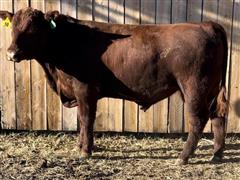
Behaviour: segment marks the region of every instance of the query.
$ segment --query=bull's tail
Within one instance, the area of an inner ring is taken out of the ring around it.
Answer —
[[[217,101],[216,112],[217,117],[225,117],[225,119],[228,113],[228,108],[229,104],[227,99],[226,96],[226,89],[224,85],[222,88],[221,86],[221,89],[217,97]]]
[[[216,23],[214,28],[216,32],[220,37],[223,44],[224,50],[224,54],[222,68],[222,79],[220,85],[220,90],[217,96],[216,101],[216,106],[215,113],[214,113],[217,117],[221,117],[226,118],[228,114],[228,112],[229,104],[227,98],[226,85],[226,73],[227,69],[228,53],[228,46],[227,37],[226,33],[224,29],[221,25],[217,24]]]

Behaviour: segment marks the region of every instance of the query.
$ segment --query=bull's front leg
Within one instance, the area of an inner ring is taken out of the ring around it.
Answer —
[[[81,151],[81,157],[83,158],[87,158],[91,156],[93,147],[93,130],[94,122],[96,114],[96,106],[97,102],[95,101],[79,101],[78,110],[78,119],[80,123],[80,142],[79,140]]]

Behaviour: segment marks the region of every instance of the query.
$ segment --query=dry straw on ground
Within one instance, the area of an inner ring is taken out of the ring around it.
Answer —
[[[92,158],[87,160],[79,160],[80,153],[77,144],[77,134],[53,133],[37,133],[2,133],[0,136],[0,179],[228,179],[240,179],[240,137],[231,137],[227,138],[227,147],[223,162],[219,164],[213,164],[209,161],[212,154],[212,141],[208,139],[202,139],[196,152],[196,156],[190,160],[190,164],[183,166],[174,165],[175,161],[182,149],[183,141],[181,137],[177,138],[163,138],[158,136],[121,135],[117,134],[113,135],[105,134],[103,136],[95,138],[95,151]]]

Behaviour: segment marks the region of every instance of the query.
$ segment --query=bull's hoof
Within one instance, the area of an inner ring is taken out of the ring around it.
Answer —
[[[178,159],[177,159],[175,163],[175,165],[184,165],[188,164],[188,160]]]
[[[80,159],[83,160],[87,159],[91,157],[91,154],[84,151],[82,151],[80,155]]]
[[[222,157],[218,156],[213,156],[211,160],[212,163],[221,163],[222,161]]]
[[[78,146],[80,150],[81,150],[83,146],[82,143],[79,143]]]

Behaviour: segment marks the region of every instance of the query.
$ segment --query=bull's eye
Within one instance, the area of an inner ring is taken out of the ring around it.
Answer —
[[[23,34],[21,34],[16,38],[16,42],[19,47],[23,47],[22,46],[24,43],[24,39],[25,39]]]
[[[16,44],[19,49],[24,50],[30,47],[31,45],[30,40],[31,42],[31,37],[30,35],[25,33],[23,33],[19,34],[16,38]]]

